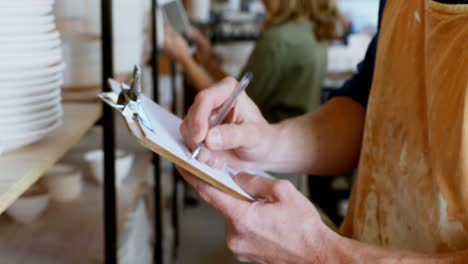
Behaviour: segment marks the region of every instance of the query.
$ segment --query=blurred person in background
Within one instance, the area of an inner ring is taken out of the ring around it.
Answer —
[[[342,20],[335,0],[265,0],[266,18],[263,27],[264,31],[257,43],[240,77],[245,73],[249,71],[254,74],[254,79],[247,88],[247,92],[269,122],[276,123],[287,118],[298,116],[315,109],[319,106],[320,102],[321,87],[326,73],[327,63],[327,43],[339,37],[339,31]],[[169,27],[165,28],[165,37],[164,50],[168,55],[181,64],[188,78],[199,92],[227,76],[215,58],[209,40],[198,30],[194,29],[187,33],[187,37],[195,43],[197,50],[194,58],[190,53],[187,43],[181,35]]]

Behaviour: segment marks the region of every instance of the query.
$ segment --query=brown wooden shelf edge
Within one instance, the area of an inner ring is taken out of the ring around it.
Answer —
[[[4,215],[0,216],[0,253],[3,262],[8,263],[104,263],[103,248],[103,227],[102,216],[103,212],[102,193],[102,186],[91,181],[88,174],[85,178],[83,191],[77,199],[67,202],[59,202],[51,201],[43,215],[30,225],[22,225],[14,222]],[[135,156],[131,171],[118,188],[118,224],[119,228],[118,237],[123,237],[124,228],[142,196],[151,164],[149,152],[138,151]]]
[[[64,112],[63,118],[64,122],[62,126],[40,141],[12,152],[0,156],[0,166],[1,170],[0,177],[0,214],[4,212],[11,204],[42,176],[45,171],[51,167],[70,149],[78,142],[95,123],[100,117],[102,113],[102,103],[97,103],[91,104],[63,104]]]

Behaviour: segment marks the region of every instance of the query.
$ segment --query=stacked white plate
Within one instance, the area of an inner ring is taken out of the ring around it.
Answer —
[[[55,19],[52,13],[53,5],[53,0],[0,0],[0,154],[9,151],[39,140],[61,125],[63,112],[61,105],[60,88],[63,82],[62,73],[64,69],[60,37],[55,28]]]

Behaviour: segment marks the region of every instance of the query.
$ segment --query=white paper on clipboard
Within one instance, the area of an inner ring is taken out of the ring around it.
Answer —
[[[232,175],[229,170],[221,170],[212,168],[205,164],[195,159],[190,159],[191,152],[185,145],[184,141],[179,131],[179,127],[182,121],[179,117],[171,113],[156,103],[145,95],[141,95],[140,99],[141,107],[145,113],[149,123],[150,122],[154,132],[144,126],[136,123],[139,121],[124,117],[131,132],[142,144],[158,154],[168,159],[207,182],[224,191],[241,199],[254,202],[254,198],[247,193],[233,180]],[[116,93],[104,93],[99,95],[106,103],[112,106],[121,113],[120,109],[111,104],[118,97]],[[137,124],[142,134],[135,133],[132,129]]]

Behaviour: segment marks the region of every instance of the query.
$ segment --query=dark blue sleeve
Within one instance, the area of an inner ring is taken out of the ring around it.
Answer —
[[[358,102],[365,107],[367,107],[368,99],[373,79],[373,75],[376,53],[377,45],[377,41],[378,35],[375,35],[366,53],[364,60],[358,64],[358,68],[357,73],[353,75],[350,79],[345,82],[343,86],[338,89],[334,90],[330,93],[329,99],[338,96],[343,96],[348,97]]]
[[[352,76],[342,87],[331,92],[329,99],[338,96],[343,96],[348,97],[358,102],[365,107],[367,107],[368,100],[373,79],[374,68],[378,42],[378,32],[372,40],[371,44],[370,44],[366,53],[365,57],[362,62],[358,64],[358,68],[357,73]],[[379,25],[378,27],[380,31],[380,23],[383,11],[385,4],[385,0],[380,0],[379,17]]]

